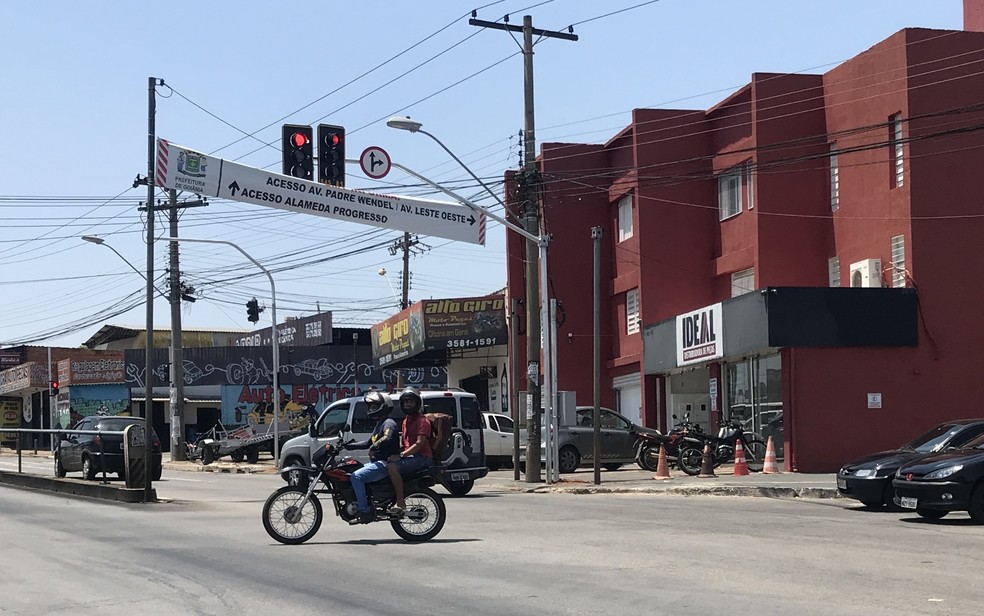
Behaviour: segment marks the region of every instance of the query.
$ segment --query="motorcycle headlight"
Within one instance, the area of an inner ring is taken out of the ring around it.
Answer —
[[[955,465],[953,466],[939,469],[930,473],[925,476],[925,479],[942,479],[950,476],[963,469],[963,465]]]

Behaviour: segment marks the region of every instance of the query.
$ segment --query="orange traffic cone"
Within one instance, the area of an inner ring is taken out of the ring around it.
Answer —
[[[734,476],[745,476],[750,474],[744,454],[742,443],[741,443],[740,439],[736,441],[735,452]]]
[[[774,446],[773,437],[769,436],[768,438],[766,451],[764,461],[763,474],[776,474],[781,472],[777,464],[776,455]]]
[[[656,475],[653,478],[657,480],[664,480],[671,479],[668,468],[666,453],[663,445],[660,445]]]
[[[715,478],[714,467],[712,456],[713,456],[710,443],[706,443],[703,451],[702,462],[699,478]]]

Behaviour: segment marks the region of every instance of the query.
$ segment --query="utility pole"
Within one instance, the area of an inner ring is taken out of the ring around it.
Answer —
[[[520,185],[525,231],[536,236],[541,236],[538,204],[539,180],[535,158],[535,134],[533,56],[533,34],[543,38],[558,38],[574,41],[579,40],[570,27],[568,32],[547,31],[533,28],[531,15],[523,16],[523,27],[509,25],[507,15],[502,23],[474,19],[475,12],[469,21],[470,25],[513,32],[523,32],[524,80],[524,165]],[[541,446],[540,351],[541,341],[540,310],[549,310],[548,306],[540,306],[540,290],[537,275],[539,245],[527,237],[524,270],[526,286],[526,329],[527,387],[529,404],[527,409],[528,433],[526,464],[526,482],[531,483],[541,483]],[[548,401],[551,407],[555,407],[555,401]]]
[[[402,238],[389,247],[390,254],[395,256],[397,252],[402,251],[403,270],[402,271],[402,291],[400,309],[405,310],[409,305],[410,271],[409,262],[411,253],[413,248],[421,244],[417,237],[412,237],[409,232],[405,232]],[[397,374],[397,388],[400,389],[404,386],[404,377],[403,370],[399,370]]]
[[[169,295],[171,326],[171,335],[170,346],[171,356],[170,377],[171,381],[170,398],[171,423],[170,454],[170,461],[182,461],[186,460],[183,417],[184,407],[182,327],[181,322],[181,297],[178,241],[171,241],[169,249]],[[178,222],[177,191],[173,188],[169,192],[169,227],[170,237],[179,237]]]
[[[151,431],[153,427],[153,386],[154,376],[153,372],[154,288],[154,195],[156,180],[155,170],[156,138],[155,116],[156,112],[156,87],[159,80],[162,86],[164,81],[153,77],[148,77],[148,154],[146,220],[146,320],[145,395],[143,416],[145,420],[145,443],[149,444]],[[144,502],[151,502],[153,498],[151,458],[151,447],[144,446]]]

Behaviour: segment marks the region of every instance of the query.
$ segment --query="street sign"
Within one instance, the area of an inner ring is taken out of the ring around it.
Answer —
[[[227,199],[328,218],[484,245],[485,239],[486,215],[452,203],[408,197],[386,195],[335,187],[283,175],[217,158],[158,139],[155,185],[205,196]]]
[[[361,169],[365,175],[373,179],[381,179],[387,175],[391,166],[391,161],[388,153],[380,147],[372,146],[365,149],[360,158]]]

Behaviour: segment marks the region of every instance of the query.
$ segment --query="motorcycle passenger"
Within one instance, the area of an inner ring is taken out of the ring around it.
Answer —
[[[406,416],[403,423],[400,458],[393,465],[400,474],[405,474],[430,467],[433,455],[430,446],[431,426],[430,421],[422,414],[423,404],[419,391],[413,387],[407,387],[402,392],[399,399],[401,409]],[[397,495],[397,504],[394,513],[402,512],[406,507],[401,488]]]
[[[351,474],[351,481],[356,497],[359,513],[359,521],[364,524],[374,521],[375,515],[368,503],[365,484],[377,481],[387,475],[387,460],[392,457],[396,458],[400,453],[399,431],[396,421],[389,417],[392,410],[392,403],[388,395],[373,389],[365,394],[364,399],[367,406],[367,416],[377,422],[369,438],[364,441],[346,444],[346,449],[368,449],[370,462]]]

